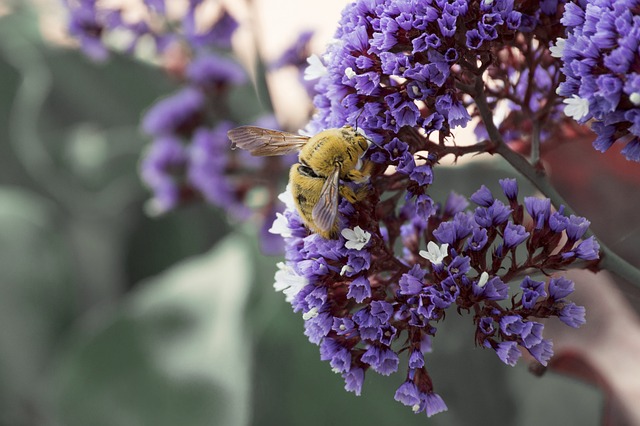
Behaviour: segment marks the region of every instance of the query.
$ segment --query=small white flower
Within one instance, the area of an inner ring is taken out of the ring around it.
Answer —
[[[574,120],[578,121],[587,116],[589,112],[589,100],[581,98],[577,95],[573,95],[572,98],[568,98],[563,100],[566,105],[564,109],[564,113],[568,116],[573,118]]]
[[[352,67],[347,67],[345,70],[345,74],[348,79],[351,79],[357,75],[353,69]]]
[[[351,272],[355,270],[350,266],[348,265],[344,265],[341,270],[340,272],[340,276],[345,276],[343,275],[347,272]]]
[[[489,275],[486,271],[483,271],[480,276],[478,281],[477,286],[481,288],[485,286],[488,281]]]
[[[285,204],[285,205],[288,210],[292,210],[295,209],[295,204],[291,190],[291,185],[289,184],[288,183],[284,192],[278,195],[278,199]]]
[[[360,250],[369,242],[371,235],[369,232],[363,230],[360,226],[356,226],[353,230],[346,228],[341,231],[342,236],[346,239],[345,246],[348,249],[353,249]]]
[[[311,308],[308,312],[304,313],[302,317],[304,321],[317,317],[318,315],[318,308],[316,307]]]
[[[558,58],[562,58],[566,43],[566,39],[559,37],[556,40],[556,44],[550,47],[549,49],[552,57]]]
[[[291,238],[292,234],[291,230],[288,225],[288,221],[284,215],[280,213],[276,213],[276,218],[273,223],[271,228],[267,231],[273,234],[280,235],[284,238]]]
[[[434,265],[438,265],[442,264],[443,260],[448,256],[448,243],[443,244],[439,247],[435,242],[431,241],[427,245],[427,250],[421,250],[419,253],[420,256],[427,259]]]
[[[285,295],[285,300],[288,302],[292,302],[294,297],[297,295],[300,290],[308,284],[308,280],[304,277],[297,275],[293,269],[282,262],[278,262],[277,266],[279,269],[275,274],[275,278],[274,289],[277,291],[282,291]]]
[[[325,66],[322,62],[318,55],[314,54],[307,58],[307,62],[309,65],[305,68],[303,79],[309,81],[318,79],[322,77],[327,74],[327,70]]]
[[[412,410],[414,413],[418,413],[420,409],[420,404],[415,404],[412,406]]]
[[[636,106],[640,106],[640,92],[634,92],[629,95],[629,99],[631,103],[632,103]]]

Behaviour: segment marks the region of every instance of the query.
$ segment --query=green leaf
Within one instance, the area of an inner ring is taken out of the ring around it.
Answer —
[[[208,254],[178,264],[166,272],[141,284],[138,291],[100,328],[91,332],[79,331],[58,364],[54,378],[53,392],[60,423],[71,426],[78,425],[108,426],[129,425],[242,425],[248,423],[250,402],[250,343],[243,318],[252,272],[244,240],[236,236],[226,239]]]
[[[40,408],[42,373],[47,368],[50,356],[69,319],[74,307],[73,283],[69,276],[70,264],[67,246],[56,230],[55,207],[45,199],[23,189],[0,186],[0,280],[0,389],[0,424],[26,424]]]

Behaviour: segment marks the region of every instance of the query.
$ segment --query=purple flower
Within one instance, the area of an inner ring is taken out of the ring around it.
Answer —
[[[476,297],[480,297],[489,300],[505,300],[508,296],[508,287],[500,278],[496,276],[488,280],[486,284],[481,287],[474,285],[473,292]]]
[[[552,345],[550,341],[546,340],[542,340],[541,342],[534,346],[528,348],[529,353],[542,365],[546,366],[549,360],[553,354]]]
[[[349,288],[348,292],[347,297],[354,299],[355,301],[359,303],[363,302],[366,298],[371,297],[371,290],[370,285],[368,279],[364,276],[360,276],[354,280],[349,284]]]
[[[566,324],[574,328],[578,328],[586,322],[585,317],[585,307],[576,305],[573,303],[568,303],[563,306],[558,316],[559,319]]]
[[[342,373],[348,371],[351,365],[351,354],[348,350],[333,339],[325,338],[320,345],[321,360],[325,361],[329,360],[331,365],[336,372]]]
[[[550,208],[551,204],[550,200],[546,198],[542,199],[534,197],[524,197],[525,206],[526,210],[531,216],[533,220],[536,225],[536,229],[542,229],[544,226],[550,215]]]
[[[165,136],[154,141],[142,160],[140,173],[143,181],[152,189],[154,196],[152,209],[154,213],[161,214],[175,207],[180,202],[180,194],[181,178],[187,163],[187,153],[185,148],[181,141],[173,137]]]
[[[468,241],[469,249],[473,251],[478,251],[483,249],[488,241],[488,234],[486,228],[478,228],[474,229],[471,237]]]
[[[594,143],[595,148],[605,152],[616,140],[628,143],[622,152],[629,160],[640,161],[640,150],[636,149],[640,130],[633,118],[640,110],[640,93],[633,83],[637,74],[631,65],[640,59],[640,55],[637,50],[640,31],[640,22],[637,18],[639,13],[633,8],[637,5],[627,0],[610,0],[605,2],[589,0],[576,3],[570,2],[566,4],[561,22],[567,27],[567,37],[557,55],[563,60],[562,72],[565,76],[565,81],[559,85],[558,93],[566,98],[565,114],[569,115],[580,122],[593,118],[592,130],[599,136]],[[619,117],[615,127],[606,123],[614,116]]]
[[[361,392],[362,385],[364,381],[364,370],[361,368],[352,368],[348,371],[343,373],[343,377],[345,381],[345,390],[352,392],[359,396]]]
[[[481,188],[471,195],[470,200],[482,207],[490,207],[494,202],[495,198],[489,189],[484,185],[482,185]]]
[[[332,328],[338,335],[347,335],[353,333],[355,328],[355,323],[349,318],[342,318],[334,317],[333,321]]]
[[[326,335],[331,331],[331,327],[333,320],[331,316],[326,312],[319,312],[316,316],[312,316],[310,319],[306,320],[304,324],[305,330],[304,334],[309,338],[309,341],[315,344],[319,344]]]
[[[478,329],[484,334],[488,336],[493,334],[494,332],[493,319],[489,317],[482,317],[478,323]]]
[[[413,369],[422,368],[424,367],[424,357],[423,353],[419,350],[412,350],[409,357],[409,368]]]
[[[426,164],[417,166],[413,169],[409,175],[410,179],[416,182],[420,185],[427,185],[432,183],[433,176],[432,171],[430,166]]]
[[[542,281],[537,281],[533,280],[527,275],[519,287],[523,290],[522,298],[521,298],[523,307],[527,309],[532,309],[535,305],[538,299],[546,296],[545,288],[545,283]]]
[[[509,222],[504,230],[504,244],[507,249],[515,248],[523,242],[528,238],[530,234],[525,229],[522,225],[514,225],[513,223]]]
[[[303,31],[292,45],[275,61],[269,66],[273,69],[276,69],[291,65],[298,67],[303,67],[307,64],[306,59],[310,56],[309,43],[314,33],[313,31]]]
[[[488,207],[479,207],[475,209],[474,216],[475,222],[482,227],[488,228],[506,222],[511,213],[511,209],[498,200],[494,200],[492,204]]]
[[[406,295],[414,295],[420,293],[423,288],[424,284],[423,280],[426,273],[426,271],[422,270],[416,263],[408,273],[403,274],[399,281],[400,293]]]
[[[407,406],[413,406],[421,404],[421,394],[416,385],[411,381],[404,381],[396,391],[394,398],[397,401]]]
[[[548,221],[550,229],[554,232],[560,233],[566,229],[569,224],[569,219],[565,216],[559,211],[551,214]]]
[[[200,1],[194,1],[190,3],[188,11],[183,20],[182,25],[186,38],[192,46],[197,47],[214,45],[224,49],[231,49],[231,38],[233,34],[238,27],[238,22],[225,9],[219,18],[214,24],[207,28],[202,28],[196,25],[196,15]]]
[[[422,411],[423,408],[427,415],[429,417],[434,415],[447,410],[448,408],[441,397],[437,394],[432,392],[427,392],[423,397],[423,402],[418,412]]]
[[[539,344],[542,340],[542,334],[544,326],[540,323],[531,321],[527,321],[524,325],[522,332],[520,333],[521,337],[522,345],[526,348],[530,348],[535,346]]]
[[[318,111],[314,121],[324,128],[340,126],[344,122],[353,123],[364,109],[362,100],[344,102],[351,94],[355,97],[367,96],[366,105],[381,105],[375,115],[358,120],[368,134],[378,134],[383,128],[392,139],[404,126],[421,127],[427,131],[442,130],[448,133],[449,129],[467,124],[471,117],[455,88],[454,80],[467,46],[456,46],[454,41],[461,38],[472,39],[475,31],[479,39],[473,48],[479,48],[483,38],[487,46],[502,36],[513,37],[517,16],[505,20],[514,4],[497,2],[488,9],[488,15],[485,19],[476,6],[463,1],[446,4],[398,4],[388,0],[382,0],[375,5],[359,0],[346,7],[334,38],[341,42],[330,46],[325,56],[327,73],[316,83],[314,103]],[[422,118],[416,100],[426,103],[428,109],[438,114]],[[470,27],[481,24],[482,35]]]
[[[230,85],[240,85],[245,83],[247,78],[243,68],[234,61],[217,55],[209,55],[199,57],[190,63],[186,71],[186,76],[192,83],[208,90],[211,90]]]
[[[361,361],[370,365],[372,369],[382,375],[388,376],[396,371],[398,366],[399,360],[397,354],[390,349],[373,345],[368,347],[368,348],[362,356]]]
[[[467,273],[470,269],[470,258],[465,256],[456,256],[451,263],[447,266],[447,270],[451,276],[456,277]]]
[[[506,341],[498,344],[495,349],[497,354],[501,361],[508,365],[513,366],[516,364],[521,355],[521,352],[517,345],[517,343],[513,341]]]
[[[202,93],[195,88],[187,87],[171,96],[161,100],[148,110],[142,121],[142,127],[145,132],[151,135],[158,136],[170,134],[188,134],[198,126],[201,120],[204,106],[204,97]]]
[[[376,318],[379,324],[384,324],[388,322],[391,317],[393,313],[393,309],[392,305],[387,302],[383,301],[371,301],[371,313],[372,317]]]
[[[506,315],[500,319],[500,327],[503,333],[508,336],[519,335],[525,330],[525,324],[522,319],[519,315]]]
[[[598,243],[594,237],[590,237],[578,244],[578,246],[574,250],[577,258],[584,260],[595,260],[599,258],[599,253],[600,247]]]
[[[516,179],[500,179],[499,182],[502,188],[504,193],[508,200],[512,201],[517,199],[518,191],[518,187]]]
[[[590,221],[589,221],[582,217],[571,215],[570,214],[566,228],[567,236],[571,242],[579,240],[586,232],[590,225]]]
[[[549,296],[554,300],[560,300],[566,297],[574,291],[574,282],[564,277],[554,278],[549,281]]]
[[[69,24],[69,33],[80,41],[81,47],[85,54],[97,61],[105,60],[108,56],[108,51],[102,42],[102,36],[105,28],[105,24],[98,10],[93,2],[82,2],[77,8],[70,8],[71,14]]]
[[[460,212],[467,208],[469,204],[468,200],[464,196],[451,192],[448,197],[445,203],[444,209],[444,213],[449,217],[453,217]]]

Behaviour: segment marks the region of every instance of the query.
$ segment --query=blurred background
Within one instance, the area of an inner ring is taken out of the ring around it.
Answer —
[[[637,424],[632,402],[640,400],[640,369],[636,360],[640,334],[636,313],[639,303],[637,286],[588,273],[573,276],[581,290],[575,301],[587,306],[587,326],[578,332],[563,330],[554,335],[557,358],[542,378],[529,373],[526,361],[512,368],[502,364],[493,352],[473,347],[473,328],[468,318],[450,314],[434,342],[434,352],[426,360],[437,390],[450,409],[428,420],[392,399],[403,377],[368,375],[360,398],[343,390],[343,383],[303,334],[302,320],[271,286],[279,257],[261,254],[256,223],[232,220],[220,209],[196,203],[154,218],[144,213],[150,195],[138,176],[140,157],[150,139],[140,131],[140,117],[155,100],[176,90],[178,84],[155,64],[118,53],[99,65],[82,54],[64,32],[68,16],[58,1],[0,2],[0,374],[0,426],[261,425],[395,425],[399,424],[468,425],[560,425]],[[545,156],[560,190],[577,211],[589,218],[598,234],[635,265],[639,264],[638,171],[613,152],[605,155],[570,145]],[[276,59],[304,30],[315,30],[311,48],[320,54],[334,29],[345,1],[304,2],[264,0],[242,7],[230,7],[242,25],[234,42],[239,58],[249,64],[256,49],[237,49],[258,30],[265,62]],[[482,183],[516,174],[495,158],[478,159],[438,170],[435,200],[452,190],[469,195]],[[282,70],[268,77],[277,119],[284,128],[304,127],[310,103],[293,70]],[[269,105],[249,85],[233,94],[238,109]]]

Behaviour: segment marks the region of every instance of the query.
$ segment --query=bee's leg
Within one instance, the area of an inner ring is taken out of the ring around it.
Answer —
[[[340,185],[339,188],[339,194],[352,204],[356,203],[359,199],[355,192],[349,187],[345,185]]]
[[[352,169],[347,175],[347,179],[356,183],[362,183],[366,182],[369,178],[372,170],[374,166],[374,162],[366,161],[360,170]]]
[[[345,185],[341,185],[339,191],[341,196],[343,197],[352,204],[359,202],[365,199],[370,192],[369,185],[363,185],[355,191],[349,187]]]

